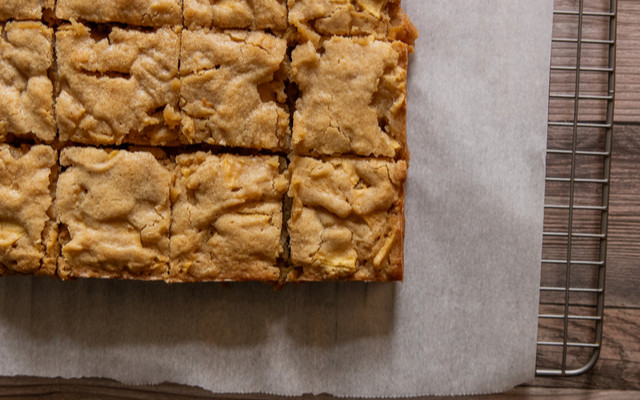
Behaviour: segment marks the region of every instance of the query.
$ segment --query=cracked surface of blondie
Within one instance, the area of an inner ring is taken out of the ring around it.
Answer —
[[[57,18],[65,20],[81,20],[101,23],[112,22],[117,22],[141,26],[178,26],[182,24],[182,0],[57,0],[56,13]]]
[[[379,40],[401,40],[412,46],[417,36],[417,31],[403,12],[399,0],[288,0],[289,14],[289,22],[297,29],[300,41],[311,41],[317,46],[323,36],[367,36],[372,35]]]
[[[173,216],[171,243],[171,281],[243,281],[248,280],[277,281],[281,272],[276,263],[283,250],[281,239],[282,227],[282,201],[287,188],[286,174],[280,173],[280,159],[276,156],[259,156],[215,155],[199,152],[192,154],[184,154],[177,157],[176,179],[172,194]]]
[[[289,275],[289,280],[298,281],[350,280],[371,281],[384,281],[401,280],[403,275],[404,201],[404,183],[408,166],[405,161],[391,162],[373,159],[355,158],[331,158],[325,161],[301,157],[293,157],[290,167],[291,181],[289,196],[293,199],[291,217],[288,223],[291,251],[291,262],[296,268]]]
[[[45,142],[52,142],[56,135],[56,130],[53,113],[53,85],[47,74],[53,63],[53,30],[38,22],[26,21],[1,23],[0,26],[0,142],[5,142],[7,134],[13,134],[20,137],[34,137]]]
[[[185,30],[182,37],[181,74],[181,99],[182,119],[181,142],[186,143],[201,143],[258,149],[281,150],[288,148],[289,126],[289,116],[285,103],[284,81],[286,77],[286,56],[287,46],[286,41],[267,33],[257,32],[227,31],[223,33],[209,32],[202,30],[193,31]]]
[[[184,25],[189,28],[203,28],[264,30],[283,31],[287,29],[287,11],[286,0],[184,0]]]
[[[162,163],[148,152],[108,151],[100,149],[71,147],[63,150],[60,157],[60,165],[67,168],[61,174],[58,181],[55,206],[60,226],[61,255],[58,262],[58,275],[63,279],[83,277],[154,280],[166,279],[169,269],[170,193],[173,175],[172,167],[168,162]]]
[[[300,92],[293,119],[292,147],[295,153],[303,155],[329,155],[352,154],[363,156],[378,156],[404,158],[408,156],[406,148],[406,84],[409,47],[404,43],[376,41],[369,38],[350,38],[334,37],[317,48],[310,42],[296,47],[292,54],[293,79],[298,85]]]
[[[56,263],[57,235],[55,225],[51,220],[49,212],[53,199],[51,188],[57,154],[50,146],[38,145],[31,147],[16,148],[8,145],[0,144],[0,274],[33,274],[54,275],[56,271]]]
[[[180,28],[162,28],[149,32],[115,27],[106,32],[95,32],[85,25],[72,23],[60,27],[56,33],[56,47],[59,77],[57,87],[56,114],[61,142],[70,141],[96,145],[106,145],[128,143],[147,145],[176,145],[181,117],[178,108],[180,85],[178,77],[178,67],[180,48]]]
[[[20,20],[40,20],[45,9],[53,10],[55,2],[55,0],[2,0],[0,3],[0,21],[11,19]]]

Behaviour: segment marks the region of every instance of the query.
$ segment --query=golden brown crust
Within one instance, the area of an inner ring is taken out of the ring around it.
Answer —
[[[324,161],[294,156],[290,165],[291,179],[289,195],[293,200],[291,218],[288,223],[290,237],[291,263],[298,268],[289,274],[288,281],[354,280],[365,281],[384,281],[401,280],[403,275],[404,201],[404,184],[407,166],[404,161],[395,162],[358,158],[331,158]]]
[[[64,20],[79,20],[103,23],[110,22],[117,22],[141,26],[178,26],[182,24],[182,0],[57,0],[56,13],[57,18]]]
[[[51,263],[50,255],[55,251],[55,244],[50,241],[55,235],[55,224],[52,224],[48,212],[54,199],[50,188],[50,177],[55,166],[57,154],[52,148],[40,145],[18,148],[0,144],[0,274],[32,274],[53,275],[55,271],[55,263]]]
[[[52,65],[53,59],[53,30],[38,22],[23,21],[0,24],[0,142],[4,142],[8,133],[21,137],[34,137],[42,141],[49,143],[55,139],[56,131],[53,114],[53,85],[47,74]]]
[[[171,164],[162,165],[151,153],[71,147],[63,150],[60,157],[60,165],[67,168],[59,176],[56,194],[55,209],[60,227],[61,256],[58,261],[58,275],[63,279],[85,277],[155,280],[167,278],[169,269],[170,191],[173,176]]]
[[[414,51],[414,45],[419,36],[419,33],[417,29],[413,24],[410,19],[402,10],[399,3],[397,5],[399,12],[394,13],[395,17],[392,21],[389,30],[388,39],[394,41],[401,41],[407,44],[411,53]]]
[[[297,29],[299,42],[311,41],[315,46],[319,45],[323,37],[342,36],[350,37],[363,36],[373,36],[378,40],[398,40],[403,41],[412,47],[417,37],[417,31],[403,11],[400,4],[401,0],[288,0],[289,12],[289,23]]]
[[[3,21],[11,19],[18,20],[40,20],[45,9],[53,10],[55,2],[55,0],[2,0],[0,3],[0,21]]]
[[[287,30],[287,13],[286,0],[184,0],[184,25],[189,28],[247,29],[252,30],[268,30],[281,32]]]
[[[60,141],[71,141],[96,145],[109,145],[127,143],[150,145],[176,145],[180,121],[180,114],[178,106],[180,83],[178,77],[178,63],[180,47],[180,29],[161,28],[151,33],[114,27],[103,39],[94,40],[90,27],[77,23],[60,26],[56,34],[56,46],[59,79],[56,112]]]
[[[180,140],[184,143],[199,143],[281,151],[287,151],[289,138],[289,114],[287,110],[284,82],[288,65],[286,57],[287,45],[285,40],[267,33],[257,32],[227,31],[222,33],[203,30],[185,30],[183,34],[180,72],[182,81],[181,88],[182,127]]]
[[[282,199],[287,189],[287,181],[284,174],[279,172],[280,160],[275,156],[239,156],[227,154],[218,156],[200,152],[192,154],[181,154],[176,159],[177,165],[175,183],[172,193],[173,215],[171,246],[171,261],[170,282],[195,281],[255,280],[262,281],[277,281],[281,272],[276,264],[283,251],[280,240],[282,227]]]
[[[370,38],[350,38],[334,37],[315,48],[311,42],[298,46],[292,53],[293,78],[300,90],[293,119],[292,146],[295,153],[310,156],[352,154],[363,156],[380,156],[403,159],[407,157],[406,142],[406,90],[408,46],[401,42],[389,42],[377,41]]]

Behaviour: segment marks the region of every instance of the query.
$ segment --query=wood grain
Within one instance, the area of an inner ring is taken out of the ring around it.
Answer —
[[[606,306],[640,308],[640,222],[640,125],[616,125],[613,134],[609,228],[607,263]],[[577,211],[574,216],[574,231],[582,233],[600,233],[600,211]],[[574,244],[574,258],[582,260],[599,260],[599,239],[575,239]],[[567,237],[545,237],[544,242],[543,259],[567,259]],[[545,217],[545,232],[568,232],[568,210],[547,210]],[[585,205],[599,205],[601,201],[602,185],[578,185],[575,203]],[[585,157],[577,161],[580,177],[593,178],[603,178],[602,157]],[[579,267],[572,276],[572,287],[597,288],[597,267]],[[565,270],[563,265],[543,265],[542,286],[563,287],[565,283]],[[570,159],[566,156],[550,155],[547,160],[547,176],[568,177],[570,173]],[[547,183],[546,204],[568,204],[569,189],[567,184]],[[578,139],[585,149],[597,151],[603,149],[603,133],[591,132],[591,137]],[[563,135],[550,133],[549,147],[564,148]],[[543,294],[543,301],[558,304],[564,304],[564,295]],[[579,304],[593,304],[593,296],[576,297],[575,302]]]
[[[636,0],[618,0],[618,30],[616,88],[616,122],[640,122],[640,7],[640,2]]]
[[[594,368],[586,374],[577,377],[559,378],[537,378],[531,385],[547,387],[565,387],[606,390],[611,389],[640,390],[640,309],[605,308],[603,347],[600,357]],[[547,337],[558,336],[562,335],[561,327],[556,324],[545,323],[540,326],[540,335]],[[574,351],[570,356],[570,363],[583,366],[591,355],[591,351]],[[584,329],[573,329],[573,340],[583,341],[592,340],[592,335],[585,323],[581,323]],[[557,362],[557,358],[561,356],[559,348],[555,353],[549,351],[539,352],[540,362],[544,364]]]
[[[600,390],[596,391],[590,390],[570,389],[548,388],[525,387],[523,388],[518,388],[504,394],[491,396],[480,396],[476,399],[497,400],[528,399],[550,399],[573,400],[636,400],[640,398],[640,391],[608,390]]]
[[[606,305],[611,306],[640,308],[640,125],[620,125],[614,131],[614,145],[612,167],[612,192],[610,197],[611,215],[610,213],[608,257]]]
[[[640,23],[640,3],[636,0],[618,0],[618,7],[616,57],[616,87],[615,114],[617,122],[640,122]],[[607,73],[599,72],[583,72],[581,78],[580,93],[590,95],[607,95]],[[581,59],[583,67],[608,67],[608,45],[588,44],[583,46]],[[552,47],[552,66],[574,66],[576,62],[577,48],[575,43],[554,43]],[[583,39],[601,39],[608,38],[609,26],[607,17],[585,17],[583,21]],[[606,102],[599,100],[581,100],[579,107],[579,121],[603,121],[606,114]],[[551,93],[571,94],[575,93],[575,71],[552,71],[550,89]],[[574,16],[561,15],[554,18],[553,36],[557,38],[576,39],[578,19]],[[572,121],[574,113],[574,101],[570,99],[550,99],[550,119],[556,121]],[[587,11],[608,11],[610,0],[590,0],[585,2]],[[577,0],[556,0],[556,10],[577,10]]]

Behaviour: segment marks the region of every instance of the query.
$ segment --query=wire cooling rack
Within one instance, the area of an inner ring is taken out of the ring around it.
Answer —
[[[617,0],[555,0],[550,90],[545,208],[537,361],[537,375],[542,376],[572,376],[584,373],[594,366],[599,356],[602,343],[610,174],[614,103]]]

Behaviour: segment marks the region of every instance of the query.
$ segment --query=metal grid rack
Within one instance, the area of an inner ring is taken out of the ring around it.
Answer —
[[[613,127],[617,6],[617,0],[555,0],[551,71],[545,207],[537,362],[537,375],[542,376],[575,376],[586,372],[594,366],[599,356],[602,343],[611,153]]]

